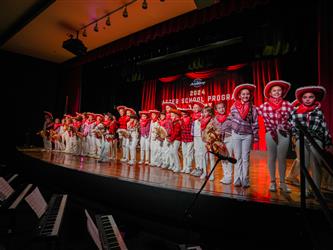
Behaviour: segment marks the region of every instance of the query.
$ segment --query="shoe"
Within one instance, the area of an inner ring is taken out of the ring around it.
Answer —
[[[143,161],[140,160],[138,163],[139,164],[143,164]]]
[[[185,173],[185,169],[184,168],[179,172],[184,173]]]
[[[276,182],[271,182],[270,184],[269,191],[272,192],[276,192],[277,191],[276,186]]]
[[[237,187],[241,187],[242,186],[241,183],[240,179],[236,179],[238,180],[235,182],[234,181],[234,186]]]
[[[286,177],[286,182],[287,182],[292,185],[296,186],[300,186],[300,184],[299,180],[295,177]]]
[[[148,165],[150,164],[149,161],[146,161],[145,164]]]
[[[202,170],[200,169],[195,169],[193,174],[191,175],[198,177],[202,175]]]
[[[134,165],[134,161],[130,161],[132,160],[128,161],[128,165]]]
[[[215,179],[213,174],[212,174],[209,179],[210,181],[214,181],[214,179]]]
[[[127,159],[123,158],[121,158],[120,161],[123,162],[127,162]]]
[[[162,165],[163,170],[164,169],[167,168],[167,165]]]
[[[200,177],[200,179],[205,179],[206,177],[206,173],[202,173]]]
[[[231,184],[231,179],[223,178],[220,180],[221,183],[227,185]]]
[[[250,186],[250,185],[249,181],[244,181],[244,183],[242,185],[243,188],[249,188]]]
[[[192,171],[188,168],[184,170],[186,171],[183,173],[188,174]]]
[[[173,172],[176,173],[180,172],[180,168],[175,168],[174,167]]]
[[[291,193],[291,191],[285,183],[280,183],[280,188],[283,192],[287,193]]]

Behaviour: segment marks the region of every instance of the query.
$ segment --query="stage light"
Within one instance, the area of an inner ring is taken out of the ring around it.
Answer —
[[[82,35],[83,37],[87,37],[87,33],[86,29],[84,29]]]
[[[110,16],[108,16],[106,20],[106,25],[109,26],[111,25]]]
[[[123,13],[123,17],[125,18],[129,17],[128,16],[127,6],[125,6]]]
[[[96,22],[94,29],[95,33],[96,32],[100,31],[98,29],[98,23]]]
[[[160,0],[160,2],[164,2],[166,0]]]
[[[145,0],[143,0],[142,5],[142,9],[147,9],[148,7],[147,1]]]

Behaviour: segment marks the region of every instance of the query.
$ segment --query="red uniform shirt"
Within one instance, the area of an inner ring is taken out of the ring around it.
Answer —
[[[131,119],[127,116],[126,115],[119,117],[118,121],[119,123],[119,128],[122,129],[127,129],[127,122]]]

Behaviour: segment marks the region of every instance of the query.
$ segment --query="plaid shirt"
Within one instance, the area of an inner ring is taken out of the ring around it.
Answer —
[[[289,132],[291,128],[290,125],[289,119],[292,111],[293,111],[293,106],[287,101],[283,101],[280,109],[274,111],[271,106],[268,102],[266,102],[262,104],[257,108],[258,114],[262,116],[263,117],[266,130],[266,132],[276,132],[279,130],[286,131],[284,132]]]
[[[187,142],[193,142],[193,135],[191,133],[192,125],[192,121],[187,125],[186,126],[182,120],[181,121],[181,141],[186,143]]]
[[[258,141],[258,115],[256,107],[252,105],[251,109],[245,120],[242,119],[237,109],[234,104],[233,104],[230,110],[230,113],[228,119],[232,120],[231,121],[231,129],[236,133],[241,135],[245,135],[252,134],[254,139],[254,141]]]
[[[322,110],[318,107],[311,112],[307,113],[296,114],[296,108],[292,113],[291,115],[292,133],[298,139],[299,135],[299,131],[296,127],[296,125],[295,121],[297,120],[304,126],[308,128],[308,132],[312,135],[311,136],[323,142],[324,147],[330,145],[332,145],[332,139],[328,130],[326,122]]]

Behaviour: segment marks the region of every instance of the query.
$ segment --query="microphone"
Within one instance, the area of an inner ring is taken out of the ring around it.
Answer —
[[[238,161],[237,160],[231,157],[226,156],[222,156],[224,155],[211,151],[208,151],[208,152],[213,154],[218,157],[218,158],[222,160],[226,160],[233,164],[234,164]]]

